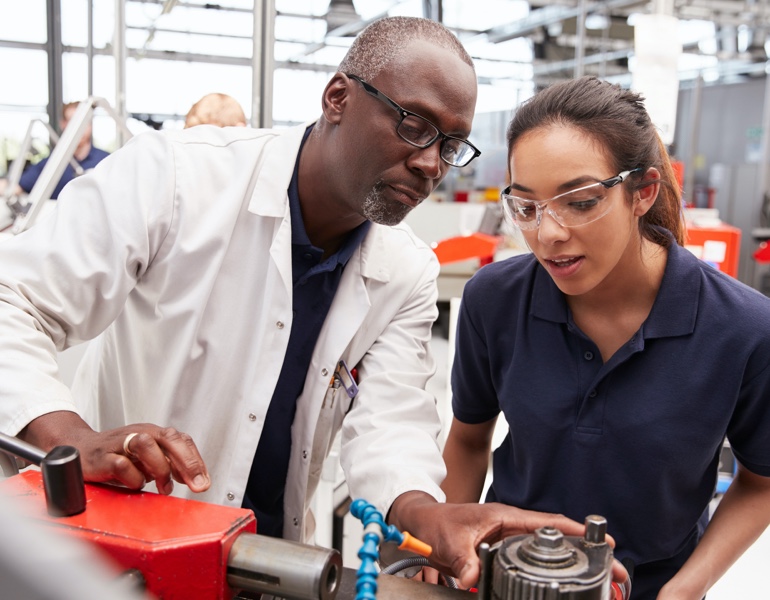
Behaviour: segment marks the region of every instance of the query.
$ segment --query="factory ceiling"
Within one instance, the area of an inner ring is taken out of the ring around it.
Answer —
[[[770,32],[770,8],[767,0],[670,0],[662,2],[650,2],[642,0],[567,0],[523,2],[519,0],[473,0],[473,11],[478,17],[469,25],[459,2],[422,0],[423,14],[440,20],[455,30],[479,61],[506,62],[493,48],[514,40],[525,41],[531,50],[530,58],[511,57],[511,63],[531,62],[533,80],[537,83],[572,77],[580,72],[608,78],[627,79],[634,54],[634,19],[636,15],[663,12],[679,19],[683,30],[683,79],[692,78],[700,72],[709,71],[707,78],[712,81],[763,75],[767,58],[765,43]],[[349,0],[331,0],[325,14],[307,16],[325,19],[328,25],[323,39],[311,42],[304,50],[304,56],[310,56],[341,35],[354,35],[371,21],[355,10],[357,4]],[[409,3],[394,1],[379,16],[396,11]],[[301,13],[283,13],[279,10],[278,19]],[[501,77],[509,77],[507,70],[503,69]]]
[[[379,17],[396,14],[421,15],[440,20],[455,31],[477,61],[481,80],[516,79],[533,81],[537,85],[586,73],[625,82],[629,80],[634,58],[634,16],[658,12],[672,15],[681,21],[683,52],[680,66],[683,81],[704,75],[707,81],[731,81],[764,75],[767,58],[765,43],[770,32],[770,0],[560,0],[389,0],[276,0],[276,67],[321,70],[332,69],[352,38],[369,23]],[[163,5],[163,14],[168,16],[168,29],[174,31],[173,18],[186,12],[251,12],[256,3],[249,0],[222,0],[216,4],[199,0],[127,0],[128,4]]]
[[[66,0],[61,11],[62,31],[60,52],[114,56],[114,32],[123,29],[127,57],[252,67],[259,48],[253,37],[259,11],[273,9],[269,19],[274,40],[271,64],[277,70],[302,70],[326,75],[334,71],[356,34],[372,21],[387,15],[429,16],[453,29],[475,60],[479,83],[523,93],[561,79],[589,73],[630,87],[635,65],[635,24],[642,15],[661,14],[677,17],[682,52],[677,61],[680,85],[685,88],[689,82],[726,83],[764,77],[768,57],[765,49],[770,29],[770,0],[215,0],[126,0],[107,2],[92,0]],[[51,51],[51,42],[46,42],[44,9],[40,10],[40,33],[26,41],[7,28],[0,47]],[[83,25],[87,18],[91,22],[92,40],[87,44]],[[50,6],[43,0],[36,0],[27,6]],[[122,19],[115,14],[122,3],[125,13]],[[86,5],[93,14],[86,17]],[[79,30],[79,36],[67,32]]]

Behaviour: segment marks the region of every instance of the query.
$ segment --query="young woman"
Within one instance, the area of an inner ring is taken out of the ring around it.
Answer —
[[[461,306],[452,379],[454,419],[445,450],[448,474],[443,486],[449,502],[476,502],[482,493],[496,420],[501,411],[510,428],[493,459],[493,482],[486,499],[533,510],[561,513],[578,521],[595,512],[606,517],[617,544],[615,554],[633,573],[632,600],[699,600],[770,522],[770,299],[712,268],[682,247],[684,236],[679,189],[665,150],[639,95],[593,78],[579,78],[542,90],[517,110],[508,130],[510,185],[501,196],[507,216],[520,228],[532,253],[486,266],[466,286]],[[717,478],[718,460],[726,435],[740,464],[733,482],[709,523],[707,512]]]

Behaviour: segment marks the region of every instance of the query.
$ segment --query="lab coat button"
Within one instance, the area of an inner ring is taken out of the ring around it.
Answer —
[[[284,324],[282,321],[278,321],[277,320],[276,325],[278,329],[282,329],[284,328]]]
[[[585,360],[590,361],[592,360],[594,356],[592,352],[588,351],[584,353],[584,356]]]
[[[305,450],[303,450],[302,453],[302,457],[303,459],[307,459],[308,455],[308,452]]]
[[[321,372],[324,377],[328,376],[329,372],[326,368],[322,368]]]
[[[235,499],[235,495],[231,492],[228,492],[226,496],[229,501],[233,501]]]
[[[299,524],[299,521],[297,517],[293,518],[293,524],[296,528]]]
[[[249,413],[248,417],[251,422],[252,420],[252,422],[256,420],[256,415],[252,413]]]

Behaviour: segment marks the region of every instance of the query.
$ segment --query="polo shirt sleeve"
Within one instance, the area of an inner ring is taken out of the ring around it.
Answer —
[[[28,166],[23,172],[19,180],[19,185],[25,192],[30,193],[40,175],[44,166],[48,159],[44,159],[37,163],[38,164]]]
[[[484,298],[489,297],[480,272],[466,284],[458,316],[454,356],[451,377],[453,415],[460,421],[469,424],[479,424],[490,420],[498,416],[500,409],[496,392],[490,370],[489,350],[481,316],[484,312]]]
[[[748,364],[735,409],[729,425],[727,434],[733,452],[738,461],[749,470],[761,476],[770,477],[770,343],[762,343],[755,352]]]

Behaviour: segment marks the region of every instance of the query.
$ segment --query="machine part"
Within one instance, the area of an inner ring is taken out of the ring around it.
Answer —
[[[121,487],[93,484],[86,484],[87,510],[69,517],[54,517],[47,513],[42,472],[30,469],[0,481],[0,499],[18,500],[20,518],[46,525],[54,532],[85,540],[102,551],[123,580],[144,588],[148,597],[170,600],[232,600],[240,591],[266,593],[292,600],[333,600],[338,590],[342,568],[340,554],[336,551],[256,535],[256,520],[252,511],[146,492],[133,492]]]
[[[41,467],[48,514],[57,517],[63,517],[75,515],[84,511],[86,506],[85,490],[81,464],[78,450],[71,446],[57,446],[46,454],[40,449],[17,438],[0,433],[0,449]]]
[[[459,590],[387,574],[381,574],[378,579],[377,600],[482,600],[478,594],[469,591]],[[344,567],[339,593],[336,600],[355,600],[357,593],[357,588],[359,580],[355,569]]]
[[[332,600],[336,597],[342,573],[342,559],[338,551],[259,535],[243,533],[237,537],[231,548],[227,564],[227,582],[233,587],[248,591],[274,595],[287,600]]]
[[[391,564],[381,570],[381,574],[396,574],[408,568],[419,566],[430,566],[429,561],[424,557],[419,556],[415,557],[410,557],[402,559]],[[443,581],[447,588],[459,589],[459,587],[456,580],[452,577],[439,573],[439,575]]]
[[[607,520],[597,515],[591,515],[585,519],[586,530],[585,537],[564,536],[560,530],[552,527],[539,528],[533,535],[515,536],[506,539],[498,546],[492,564],[490,597],[495,600],[528,600],[535,597],[541,600],[616,600],[619,588],[613,587],[611,579],[612,551],[605,539],[607,526]]]

